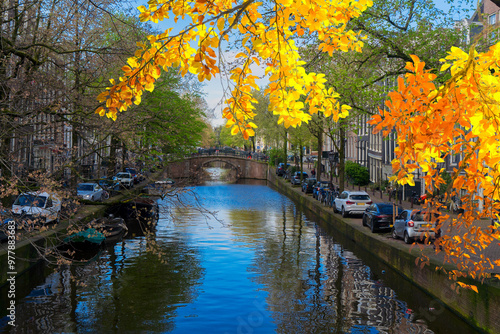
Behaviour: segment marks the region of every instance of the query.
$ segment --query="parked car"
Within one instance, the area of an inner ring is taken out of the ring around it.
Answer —
[[[319,194],[320,192],[330,188],[330,186],[329,188],[330,182],[328,181],[318,181],[315,185],[313,189],[313,198],[318,199],[319,199]]]
[[[290,180],[291,184],[294,185],[299,185],[302,183],[300,182],[304,180],[309,177],[307,176],[309,175],[305,172],[302,172],[302,180],[301,179],[301,172],[299,171],[298,171],[294,173]]]
[[[286,171],[290,166],[290,164],[286,164],[286,168],[284,163],[279,163],[277,169],[276,168],[276,173],[278,176],[282,176],[285,175]]]
[[[104,189],[97,183],[79,183],[77,187],[77,196],[83,199],[93,201],[102,201],[106,198]]]
[[[126,172],[130,173],[132,176],[135,184],[136,184],[144,180],[144,177],[140,172],[133,168],[126,168],[125,171]]]
[[[312,193],[313,191],[314,186],[317,182],[317,179],[315,178],[308,178],[304,180],[302,184],[302,192],[308,193]]]
[[[366,210],[363,215],[362,224],[369,227],[373,233],[380,230],[388,230],[392,229],[393,225],[393,203],[372,203]],[[397,207],[396,210],[396,216],[403,210],[401,208]]]
[[[114,180],[111,178],[102,178],[97,181],[98,184],[106,191],[107,191],[110,196],[112,196],[118,192],[120,191],[120,184],[118,181]]]
[[[335,199],[334,208],[334,212],[340,212],[345,219],[348,215],[357,214],[363,214],[368,207],[372,204],[370,197],[366,192],[362,191],[344,191]]]
[[[116,176],[113,177],[113,180],[115,180],[119,182],[121,186],[128,188],[131,188],[133,185],[133,178],[131,174],[127,172],[119,172],[121,173],[117,173]]]
[[[55,221],[59,221],[59,214],[61,210],[61,200],[54,194],[50,194],[46,192],[27,192],[19,195],[16,199],[12,207],[12,213],[17,217],[23,217],[27,219],[33,219],[34,221],[38,221],[44,224]]]
[[[431,219],[430,214],[425,211],[417,210],[404,210],[396,217],[392,233],[393,239],[402,238],[408,244],[412,243],[416,240],[423,240],[427,238],[433,239],[440,236],[440,230],[436,230],[439,222],[439,214],[433,214],[435,215],[434,219]]]

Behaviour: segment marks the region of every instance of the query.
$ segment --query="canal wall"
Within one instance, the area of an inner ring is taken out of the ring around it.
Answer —
[[[344,220],[340,215],[336,214],[313,198],[302,193],[298,187],[293,187],[286,181],[269,171],[268,176],[268,184],[294,201],[299,207],[308,211],[333,228],[358,246],[373,254],[398,272],[405,278],[411,281],[435,298],[436,303],[431,303],[427,311],[429,317],[439,317],[439,306],[441,302],[468,322],[482,331],[489,333],[500,333],[500,287],[496,285],[469,280],[462,280],[463,282],[476,285],[478,289],[478,293],[465,289],[455,290],[453,283],[444,272],[435,268],[443,267],[442,259],[436,257],[432,247],[412,247],[382,234],[374,234],[367,228],[362,226],[361,219],[350,219]],[[430,263],[422,267],[416,264],[422,255],[429,256]],[[453,269],[449,266],[444,266],[448,269]]]

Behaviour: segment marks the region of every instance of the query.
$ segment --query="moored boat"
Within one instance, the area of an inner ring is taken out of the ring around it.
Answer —
[[[94,228],[87,228],[87,229],[71,234],[64,238],[63,243],[56,248],[62,256],[74,260],[88,260],[96,256],[104,244],[105,238],[104,234],[98,231]]]
[[[116,242],[120,240],[127,235],[128,229],[123,218],[117,217],[111,215],[106,218],[104,217],[97,220],[95,224],[95,228],[105,236],[105,243],[111,243]]]

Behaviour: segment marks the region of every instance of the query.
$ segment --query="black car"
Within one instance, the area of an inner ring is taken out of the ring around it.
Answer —
[[[393,203],[372,203],[366,210],[363,215],[362,224],[371,228],[371,230],[373,233],[377,231],[384,230],[388,230],[392,229],[393,225]],[[399,214],[401,212],[401,208],[396,208],[396,214]]]
[[[312,193],[314,187],[317,182],[317,179],[315,178],[308,178],[304,180],[302,184],[302,192],[308,193]]]

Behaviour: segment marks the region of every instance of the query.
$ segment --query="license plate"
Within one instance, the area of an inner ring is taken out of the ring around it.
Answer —
[[[365,203],[357,203],[357,205],[365,205]]]
[[[431,224],[422,224],[421,227],[430,228],[431,226]]]
[[[392,224],[388,226],[391,228],[393,228],[393,224]]]

